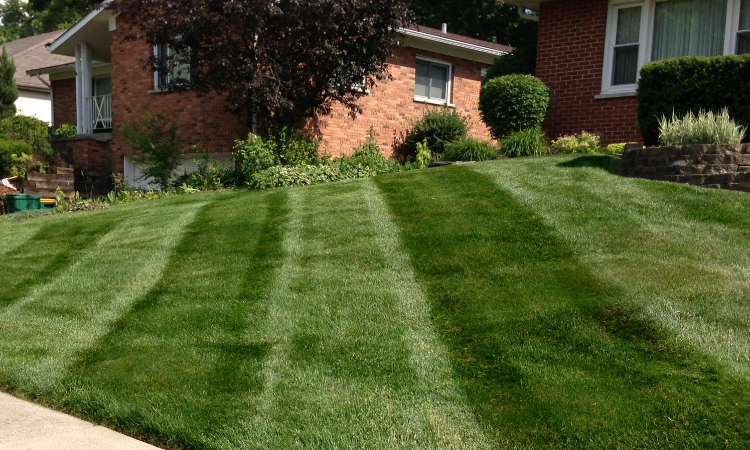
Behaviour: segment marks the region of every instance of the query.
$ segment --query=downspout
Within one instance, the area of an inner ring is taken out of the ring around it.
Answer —
[[[51,85],[51,84],[44,80],[41,76],[41,74],[36,74],[37,79],[49,88],[50,92],[51,112],[51,124],[53,131],[55,128],[55,124],[54,103],[54,96],[53,89]]]

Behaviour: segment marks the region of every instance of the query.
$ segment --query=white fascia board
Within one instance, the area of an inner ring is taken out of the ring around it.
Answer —
[[[438,36],[404,28],[399,28],[399,32],[407,36],[411,36],[416,38],[451,46],[495,56],[502,56],[508,53],[500,50],[492,49],[473,44],[461,42],[445,37]]]
[[[47,50],[52,53],[61,45],[71,37],[81,30],[86,25],[97,16],[102,13],[113,0],[104,0],[104,1],[77,23],[60,36],[52,43],[47,46]]]

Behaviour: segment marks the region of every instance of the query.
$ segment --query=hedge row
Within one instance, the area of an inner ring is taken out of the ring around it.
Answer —
[[[681,116],[690,111],[697,113],[702,109],[717,112],[726,107],[729,111],[730,115],[739,124],[750,127],[750,59],[750,54],[713,57],[685,57],[649,63],[642,68],[638,87],[638,116],[641,133],[647,145],[658,145],[659,131],[658,121],[662,116],[671,117],[673,112]]]

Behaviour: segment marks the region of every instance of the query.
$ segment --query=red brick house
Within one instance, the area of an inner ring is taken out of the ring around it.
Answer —
[[[29,75],[48,74],[52,84],[54,103],[54,126],[76,122],[80,136],[65,143],[75,166],[91,176],[122,172],[132,184],[139,177],[138,158],[122,137],[123,125],[141,120],[147,110],[154,114],[165,113],[177,123],[179,133],[185,142],[198,145],[215,154],[217,159],[227,159],[235,140],[245,138],[248,133],[247,119],[232,114],[221,94],[199,97],[191,92],[171,92],[160,89],[163,77],[179,74],[157,74],[144,68],[144,61],[157,50],[145,43],[124,40],[124,27],[118,27],[118,19],[109,9],[96,9],[47,47],[53,54],[75,56],[75,63],[31,71]],[[497,58],[511,51],[509,47],[424,27],[401,28],[402,45],[394,49],[387,61],[394,79],[380,83],[359,102],[364,112],[353,120],[342,107],[315,121],[323,140],[322,147],[334,156],[347,153],[365,140],[367,130],[373,125],[383,152],[390,155],[394,135],[407,128],[408,121],[421,117],[425,108],[446,104],[469,118],[471,136],[482,137],[490,135],[479,117],[478,100],[484,70]],[[197,155],[185,155],[187,165]]]
[[[583,130],[601,133],[606,143],[641,141],[637,120],[636,84],[640,68],[647,62],[682,56],[714,56],[750,52],[750,0],[510,0],[509,3],[538,11],[539,37],[536,75],[550,87],[552,94],[552,114],[545,120],[545,128],[551,137],[579,132]]]

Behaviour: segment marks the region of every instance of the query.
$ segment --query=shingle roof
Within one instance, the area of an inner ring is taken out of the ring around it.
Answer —
[[[18,87],[39,90],[48,90],[47,86],[35,77],[29,77],[25,71],[51,66],[66,64],[74,62],[74,58],[66,56],[52,54],[46,50],[45,46],[52,42],[64,33],[64,30],[41,34],[21,39],[6,43],[5,47],[8,53],[8,56],[13,58],[16,65],[15,80]],[[49,82],[48,75],[41,75],[46,82]]]
[[[406,27],[406,29],[419,32],[430,35],[444,38],[461,43],[469,44],[493,50],[501,51],[509,54],[513,49],[513,47],[486,41],[448,32],[443,34],[442,30],[419,25],[410,25]]]

